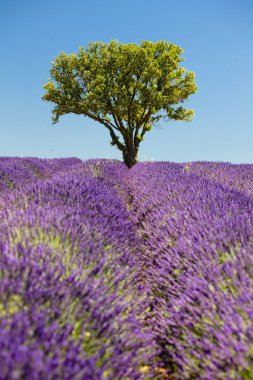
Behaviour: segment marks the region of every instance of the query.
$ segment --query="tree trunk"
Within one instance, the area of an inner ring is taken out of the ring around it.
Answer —
[[[133,166],[138,162],[138,148],[133,146],[127,146],[125,150],[124,152],[123,150],[123,156],[124,162],[127,166],[129,169]]]

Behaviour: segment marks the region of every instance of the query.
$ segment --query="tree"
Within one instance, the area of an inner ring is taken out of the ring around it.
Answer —
[[[183,59],[180,55],[184,52],[179,46],[162,40],[157,42],[143,41],[138,45],[133,43],[123,44],[113,39],[110,43],[96,42],[90,42],[87,48],[81,47],[77,54],[67,54],[62,51],[52,64],[50,72],[52,78],[43,86],[47,91],[41,99],[55,103],[55,107],[52,111],[52,118],[53,124],[57,123],[62,115],[72,113],[86,116],[100,123],[109,130],[111,138],[111,144],[116,146],[122,153],[125,164],[130,168],[137,162],[139,146],[145,135],[162,118],[169,120],[182,120],[191,121],[194,111],[184,108],[180,104],[196,91],[195,76],[193,72],[188,71],[179,65]]]

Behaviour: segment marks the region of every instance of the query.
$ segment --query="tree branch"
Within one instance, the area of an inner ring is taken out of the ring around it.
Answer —
[[[94,120],[99,122],[99,123],[104,125],[109,131],[112,139],[113,144],[117,145],[117,146],[122,152],[125,148],[124,145],[120,142],[114,131],[114,129],[120,131],[119,129],[110,122],[100,117],[89,112],[80,111],[75,109],[70,108],[72,107],[67,107],[65,110],[64,107],[61,107],[61,108],[64,112],[65,113],[71,113],[80,114],[89,117]]]
[[[131,97],[130,102],[128,109],[128,124],[129,128],[132,128],[133,131],[133,128],[131,126],[130,119],[131,105],[132,107],[133,102],[136,92],[136,86],[133,91],[133,93]]]
[[[117,130],[121,131],[120,130],[121,127],[118,120],[117,119],[117,115],[116,117],[115,111],[114,111],[110,101],[108,101],[108,105],[112,116],[113,116],[114,121],[117,127]]]
[[[113,144],[117,145],[120,150],[122,151],[125,149],[124,145],[120,142],[113,129],[114,128],[118,130],[119,129],[106,120],[99,117],[88,112],[87,111],[84,115],[89,117],[97,121],[102,124],[109,130],[112,140]]]
[[[116,111],[115,109],[114,111],[115,115],[119,124],[121,129],[119,129],[124,136],[125,133],[125,128],[121,118],[119,116],[117,112]],[[112,97],[116,105],[117,103],[115,98],[114,96]]]

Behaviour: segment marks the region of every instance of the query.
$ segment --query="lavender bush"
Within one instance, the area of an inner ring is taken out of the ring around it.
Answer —
[[[97,177],[92,170],[93,162],[76,168],[77,174],[73,175],[68,169],[51,179],[38,182],[33,185],[23,185],[21,190],[3,193],[0,199],[0,258],[1,262],[0,285],[0,347],[1,379],[122,379],[143,379],[149,374],[152,379],[152,359],[157,351],[153,342],[153,334],[145,325],[146,310],[149,304],[143,286],[139,283],[135,253],[137,245],[135,232],[129,220],[125,206],[117,196],[116,191],[104,177]]]
[[[143,251],[142,260],[143,275],[150,289],[150,300],[153,313],[151,325],[156,334],[156,340],[161,349],[161,357],[172,379],[251,379],[253,375],[253,353],[252,349],[253,335],[252,321],[253,291],[252,285],[253,271],[253,238],[253,198],[218,183],[212,182],[201,176],[184,172],[184,166],[177,164],[161,163],[147,164],[136,165],[128,175],[132,197],[130,210],[132,220],[136,227]],[[226,177],[224,166],[222,175]]]
[[[136,164],[131,170],[117,160],[92,160],[64,159],[44,160],[33,158],[0,158],[0,379],[200,379],[207,380],[253,379],[253,197],[253,166],[222,163],[198,163],[178,164],[165,162]]]

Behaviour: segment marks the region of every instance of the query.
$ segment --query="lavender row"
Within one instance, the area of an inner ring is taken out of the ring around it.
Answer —
[[[192,163],[187,163],[183,166],[182,170],[186,173],[194,173],[200,176],[221,184],[228,187],[242,192],[248,195],[253,196],[253,164],[234,164],[218,162],[194,162]]]
[[[67,169],[51,180],[43,180],[31,186],[23,186],[21,191],[3,192],[0,198],[0,358],[1,367],[0,379],[111,379],[155,379],[154,358],[157,354],[152,332],[147,328],[148,302],[145,291],[138,278],[136,258],[137,242],[136,235],[126,209],[107,177],[103,176],[102,169],[105,163],[90,161],[77,168],[78,175]]]
[[[156,341],[161,350],[160,357],[163,361],[168,378],[177,380],[186,379],[216,380],[253,379],[253,352],[252,348],[253,336],[253,201],[251,197],[194,174],[183,172],[181,164],[163,163],[139,163],[132,168],[124,180],[127,185],[129,196],[129,204],[131,219],[139,234],[139,242],[142,253],[142,277],[150,291],[150,310],[153,315],[149,320],[150,328],[156,335]]]
[[[38,181],[51,178],[55,175],[58,175],[59,173],[69,171],[71,168],[76,170],[78,166],[82,165],[82,161],[76,158],[46,159],[33,158],[6,157],[0,157],[0,191],[6,191],[19,188],[24,185],[31,184]]]

